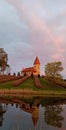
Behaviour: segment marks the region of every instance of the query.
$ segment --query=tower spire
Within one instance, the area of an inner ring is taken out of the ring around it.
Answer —
[[[34,62],[34,66],[35,64],[39,64],[40,66],[40,62],[38,57],[37,55]]]

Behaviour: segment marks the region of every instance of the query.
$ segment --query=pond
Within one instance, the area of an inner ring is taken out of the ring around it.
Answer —
[[[27,97],[28,98],[23,97],[22,98],[18,99],[20,98],[0,98],[0,130],[66,130],[66,99],[64,98],[60,99],[62,98],[45,97],[29,97],[31,98]]]

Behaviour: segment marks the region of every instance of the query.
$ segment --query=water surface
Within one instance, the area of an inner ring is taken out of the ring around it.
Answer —
[[[64,99],[60,100],[62,99],[53,98],[43,97],[33,97],[35,98],[30,98],[16,99],[4,100],[4,99],[0,101],[0,130],[66,130],[66,100]]]

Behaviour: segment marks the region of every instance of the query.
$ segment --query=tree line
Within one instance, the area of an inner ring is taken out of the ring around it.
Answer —
[[[52,80],[58,79],[62,79],[61,71],[62,72],[63,71],[62,62],[60,61],[56,62],[47,63],[45,66],[45,76],[49,79],[54,79]],[[0,48],[0,74],[4,74],[4,73],[7,69],[9,71],[10,65],[8,63],[8,55],[4,50],[3,48]],[[10,72],[8,72],[8,73],[9,73]]]

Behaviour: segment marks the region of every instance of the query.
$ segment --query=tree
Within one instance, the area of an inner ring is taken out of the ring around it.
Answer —
[[[1,75],[1,71],[4,75],[4,71],[5,71],[7,66],[8,66],[7,62],[8,60],[8,56],[6,52],[5,52],[3,48],[0,48],[0,73]]]
[[[18,72],[17,76],[20,76],[20,72]]]
[[[11,75],[11,70],[10,65],[7,64],[6,69],[6,73],[7,75]]]
[[[13,76],[16,76],[16,73],[14,71]]]
[[[59,60],[58,62],[56,62],[48,63],[45,67],[45,75],[49,78],[58,79],[62,79],[62,77],[60,73],[63,69],[62,64]]]

